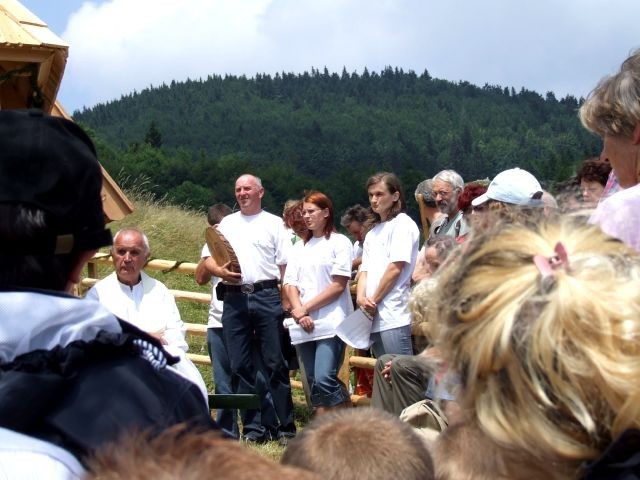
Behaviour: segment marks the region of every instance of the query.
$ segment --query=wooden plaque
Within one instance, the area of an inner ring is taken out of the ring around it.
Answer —
[[[205,231],[205,237],[207,245],[211,254],[219,266],[222,266],[229,263],[228,269],[233,272],[237,273],[241,273],[240,265],[236,255],[232,247],[221,232],[220,232],[214,227],[210,226]]]

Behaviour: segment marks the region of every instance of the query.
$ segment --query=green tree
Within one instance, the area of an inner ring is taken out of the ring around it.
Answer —
[[[145,143],[153,147],[158,149],[162,147],[162,135],[155,120],[152,120],[149,125],[147,132],[144,139],[144,143]]]

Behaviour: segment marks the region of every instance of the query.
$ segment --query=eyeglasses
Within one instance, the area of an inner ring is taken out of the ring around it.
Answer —
[[[307,210],[302,210],[302,216],[315,214],[315,213],[320,211],[324,209],[309,209]]]
[[[432,193],[434,197],[434,198],[438,196],[443,197],[441,198],[446,198],[451,195],[452,191],[448,191],[443,190],[439,191],[433,191]]]

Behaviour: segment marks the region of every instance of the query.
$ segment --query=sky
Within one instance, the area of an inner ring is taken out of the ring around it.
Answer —
[[[551,90],[558,99],[567,95],[586,96],[603,76],[613,74],[629,53],[640,46],[637,23],[640,13],[640,0],[234,0],[20,0],[70,46],[68,62],[58,98],[68,112],[117,99],[126,94],[177,80],[205,78],[211,74],[244,74],[252,78],[256,73],[301,72],[327,67],[330,72],[380,71],[388,65],[421,73],[426,69],[435,78],[534,90],[544,95]]]

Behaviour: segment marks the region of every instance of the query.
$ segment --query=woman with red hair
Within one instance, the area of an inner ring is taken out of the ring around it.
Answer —
[[[463,216],[473,230],[475,223],[476,218],[472,215],[473,209],[471,201],[483,194],[487,191],[487,186],[477,182],[471,182],[466,185],[458,197],[457,203],[459,211],[463,212]],[[457,243],[462,243],[467,238],[468,230],[467,233],[456,238]]]
[[[331,409],[342,406],[350,400],[346,394],[346,388],[337,375],[343,359],[345,345],[336,334],[335,325],[354,310],[347,286],[351,275],[352,245],[347,237],[335,231],[333,206],[331,200],[323,193],[315,191],[306,195],[303,201],[302,215],[308,230],[302,241],[295,244],[291,253],[283,281],[284,291],[292,306],[291,314],[295,323],[289,327],[292,344],[297,345],[311,391],[311,402],[317,413],[323,413]]]

